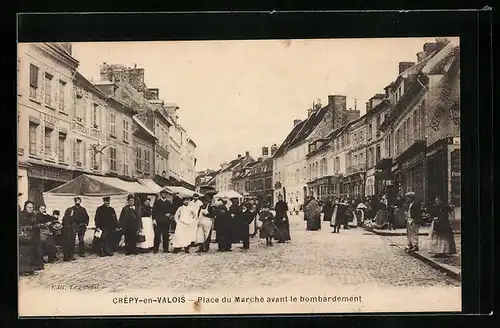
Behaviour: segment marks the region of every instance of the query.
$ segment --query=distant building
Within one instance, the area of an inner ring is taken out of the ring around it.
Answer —
[[[217,192],[232,190],[233,189],[232,178],[236,174],[238,169],[242,167],[251,162],[256,162],[250,155],[248,151],[247,151],[244,157],[240,153],[237,158],[227,163],[221,164],[221,168],[218,172],[215,178],[216,180],[216,188]]]

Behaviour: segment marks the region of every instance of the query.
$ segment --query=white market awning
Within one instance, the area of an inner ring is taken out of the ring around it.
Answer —
[[[156,193],[159,193],[163,188],[157,184],[151,179],[139,179],[139,183],[145,187],[152,190]]]

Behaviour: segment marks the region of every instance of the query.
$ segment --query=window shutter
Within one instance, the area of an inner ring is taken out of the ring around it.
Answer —
[[[107,117],[107,133],[106,133],[108,136],[111,135],[111,115],[110,113],[106,115]]]
[[[87,158],[87,152],[86,143],[84,140],[82,143],[83,150],[82,151],[82,158],[83,156],[82,163],[83,167],[86,168]]]
[[[77,97],[75,89],[73,89],[72,96],[72,112],[73,118],[77,117]]]
[[[73,139],[71,143],[72,158],[72,162],[75,166],[77,161],[76,156],[77,152],[76,151],[77,144],[76,139]]]

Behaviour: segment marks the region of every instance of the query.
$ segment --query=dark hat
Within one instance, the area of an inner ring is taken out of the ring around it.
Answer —
[[[199,194],[198,193],[194,193],[193,196],[194,197],[199,197]]]
[[[77,196],[78,197],[74,197],[74,201],[80,200],[81,202],[81,197]]]
[[[135,199],[134,195],[130,194],[127,196],[127,201],[131,199]]]
[[[167,190],[163,189],[160,191],[160,194],[168,194]]]
[[[103,201],[106,201],[104,202],[109,201],[110,201],[110,197],[108,196],[104,197],[103,196]]]
[[[187,196],[182,197],[183,200],[189,199],[188,200],[192,198],[193,197]]]
[[[53,215],[60,215],[60,211],[58,210],[54,210],[53,213]]]

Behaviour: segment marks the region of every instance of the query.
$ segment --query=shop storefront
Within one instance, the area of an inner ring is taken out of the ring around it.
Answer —
[[[28,182],[28,199],[35,202],[38,205],[44,203],[43,196],[43,192],[51,190],[73,179],[73,172],[68,170],[39,164],[31,164],[32,166],[27,170]]]
[[[427,181],[432,182],[427,184],[427,190],[428,200],[432,201],[437,197],[456,207],[460,207],[461,203],[461,183],[460,146],[460,141],[459,137],[442,139],[427,148]]]
[[[355,198],[359,197],[360,198],[364,197],[365,189],[365,176],[363,172],[358,172],[345,177],[344,180],[345,195],[348,199]]]
[[[397,181],[399,185],[400,194],[403,195],[408,192],[413,191],[418,199],[424,203],[427,202],[425,181],[426,177],[425,146],[425,141],[417,141],[394,160],[399,164],[399,170],[397,178]]]
[[[309,194],[320,200],[330,198],[334,198],[337,193],[337,189],[339,189],[339,181],[338,177],[334,176],[326,176],[317,179],[306,184],[309,191]]]
[[[365,187],[365,196],[374,196],[375,194],[375,168],[374,168],[367,170],[366,174]]]
[[[391,173],[392,159],[390,158],[385,158],[379,161],[375,167],[375,194],[380,196],[384,194],[386,195],[390,201],[394,200],[396,196],[396,190],[394,182],[394,178],[392,172]]]

